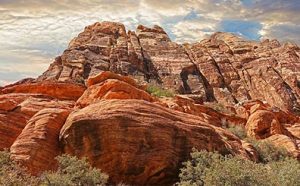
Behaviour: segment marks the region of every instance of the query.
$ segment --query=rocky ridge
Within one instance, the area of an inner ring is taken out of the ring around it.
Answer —
[[[125,183],[135,185],[168,185],[175,182],[182,162],[188,159],[192,148],[218,151],[223,154],[239,155],[247,159],[257,161],[257,154],[252,146],[225,129],[229,125],[238,125],[245,126],[247,136],[262,140],[268,140],[279,146],[285,147],[294,157],[300,159],[300,122],[299,117],[300,73],[300,50],[298,46],[290,43],[281,45],[277,40],[259,42],[249,41],[229,33],[215,33],[209,38],[193,44],[179,44],[172,42],[164,30],[158,26],[151,28],[139,25],[136,31],[126,31],[123,23],[103,22],[91,25],[71,41],[68,48],[50,65],[49,69],[36,79],[26,79],[0,89],[0,149],[10,148],[11,157],[26,166],[31,173],[36,175],[45,170],[55,169],[56,165],[54,157],[62,153],[67,153],[81,157],[86,156],[92,165],[109,174],[111,183]],[[146,89],[149,84],[171,90],[176,96],[169,98],[158,98],[148,93]]]

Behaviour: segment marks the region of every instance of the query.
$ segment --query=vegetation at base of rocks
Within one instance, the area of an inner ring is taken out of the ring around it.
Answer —
[[[0,151],[0,185],[6,185],[21,186],[25,185],[38,186],[81,186],[94,185],[101,186],[107,184],[108,176],[100,171],[99,169],[93,168],[90,166],[85,158],[81,159],[68,155],[63,155],[56,158],[58,161],[58,171],[51,171],[43,173],[40,177],[35,177],[31,176],[27,173],[25,168],[23,168],[18,164],[10,159],[8,151]]]
[[[68,185],[87,185],[91,186],[96,185],[104,185],[107,183],[108,177],[106,174],[102,173],[99,169],[93,168],[89,165],[86,158],[79,159],[76,157],[68,155],[63,155],[56,158],[58,162],[59,166],[57,171],[53,172],[47,172],[43,174],[43,183],[47,185],[55,186]]]
[[[184,167],[182,168],[179,176],[180,180],[176,185],[181,186],[190,186],[213,185],[219,186],[224,185],[241,185],[248,186],[252,185],[269,186],[273,185],[277,186],[284,185],[288,185],[295,186],[300,184],[300,164],[297,160],[289,158],[282,159],[278,161],[272,161],[265,164],[263,163],[257,163],[237,157],[230,156],[223,156],[217,153],[202,151],[196,151],[195,148],[191,154],[191,160],[184,163]]]
[[[150,94],[157,97],[174,97],[174,93],[168,90],[164,89],[163,88],[156,85],[150,85],[152,84],[148,85],[146,91]]]
[[[228,125],[230,126],[226,129],[235,135],[236,136],[243,140],[244,139],[248,136],[247,135],[244,127],[240,125]]]
[[[246,131],[244,126],[240,125],[236,125],[225,123],[222,120],[222,128],[223,128],[229,131],[242,140],[244,140],[248,142],[253,145],[254,148],[256,149],[259,156],[259,161],[262,163],[267,163],[269,162],[282,160],[290,156],[289,152],[284,148],[275,146],[274,144],[266,139],[264,140],[257,140],[253,138],[247,137]]]
[[[26,173],[26,170],[17,163],[10,160],[10,156],[8,151],[4,150],[6,151],[0,151],[0,185],[14,186],[33,185],[38,185],[39,183],[39,179],[30,175],[31,174]]]
[[[247,138],[247,136],[245,128],[243,125],[237,125],[229,123],[226,119],[222,119],[221,121],[222,127],[223,128],[229,131],[242,140],[246,138]]]
[[[232,116],[236,114],[231,110],[226,107],[226,106],[221,103],[211,102],[206,102],[205,105],[206,106],[218,112],[228,115]]]
[[[247,138],[246,141],[252,144],[257,151],[259,156],[259,161],[263,163],[265,163],[283,160],[289,157],[290,157],[290,155],[286,149],[282,147],[278,147],[276,146],[271,142],[265,139],[266,140],[258,140],[250,138]]]

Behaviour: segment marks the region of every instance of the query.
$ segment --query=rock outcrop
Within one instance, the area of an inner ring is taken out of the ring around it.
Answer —
[[[47,108],[41,110],[34,115],[28,122],[22,132],[14,142],[10,149],[11,155],[13,159],[18,161],[27,167],[29,172],[35,175],[41,172],[41,170],[55,169],[56,165],[55,157],[59,155],[61,151],[60,150],[58,140],[60,130],[65,122],[66,119],[70,112],[70,109]]]
[[[21,93],[12,93],[8,94],[0,95],[0,100],[2,100],[0,106],[0,134],[1,138],[0,143],[0,149],[2,150],[6,148],[9,148],[20,134],[27,123],[30,119],[32,117],[38,112],[43,109],[48,108],[58,109],[63,108],[71,108],[75,105],[74,101],[66,100],[60,100],[46,96],[42,94],[35,94],[27,93],[29,94]]]
[[[94,76],[103,71],[109,71],[125,75],[131,75],[140,82],[156,82],[166,88],[172,89],[182,94],[191,94],[200,98],[204,101],[217,101],[225,105],[232,105],[250,100],[259,100],[264,101],[285,111],[299,112],[300,78],[299,47],[291,44],[280,45],[276,40],[266,40],[262,42],[248,41],[232,34],[219,32],[214,34],[209,38],[193,44],[179,44],[172,42],[164,30],[158,26],[151,28],[139,25],[136,31],[126,31],[123,24],[110,22],[103,22],[91,25],[70,42],[68,49],[52,63],[48,70],[38,78],[38,81],[50,80],[83,82],[90,77]]]
[[[75,104],[79,107],[82,108],[90,104],[98,101],[104,99],[142,99],[150,102],[154,102],[156,100],[150,94],[145,91],[140,89],[140,88],[135,82],[132,78],[115,74],[108,71],[102,72],[98,75],[94,77],[89,78],[87,82],[88,86],[87,90],[84,93],[78,100]]]
[[[201,122],[201,119],[196,116],[191,115],[165,108],[159,105],[140,100],[128,99],[126,100],[111,100],[101,101],[90,105],[70,115],[67,120],[61,131],[60,138],[64,147],[64,152],[81,157],[87,157],[92,165],[106,171],[115,183],[127,181],[125,183],[136,185],[168,185],[175,182],[177,177],[181,162],[187,160],[193,147],[210,151],[218,151],[226,154],[230,153],[243,156],[250,159],[247,155],[246,150],[243,149],[241,141],[236,137],[220,128],[216,128],[208,123]]]
[[[0,88],[0,150],[10,147],[11,157],[26,166],[32,174],[40,174],[43,170],[55,169],[56,163],[54,157],[62,153],[67,153],[81,157],[86,156],[92,165],[109,174],[111,183],[124,183],[140,185],[171,185],[176,181],[179,169],[184,161],[188,159],[192,148],[211,150],[216,150],[224,154],[240,155],[245,158],[257,161],[258,155],[254,147],[249,143],[240,139],[225,128],[238,125],[245,127],[248,136],[260,140],[268,140],[278,146],[284,147],[295,157],[300,159],[300,120],[299,116],[300,76],[300,48],[290,43],[282,44],[275,40],[259,42],[246,40],[232,34],[219,32],[204,40],[191,44],[179,44],[172,42],[165,31],[159,26],[149,28],[139,25],[136,31],[127,31],[122,23],[103,22],[87,26],[84,31],[71,41],[68,47],[50,66],[47,71],[35,79],[28,79]],[[148,84],[172,90],[176,96],[159,98],[146,91]]]

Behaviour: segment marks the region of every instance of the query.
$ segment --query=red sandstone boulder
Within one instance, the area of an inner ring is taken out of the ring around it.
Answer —
[[[80,97],[76,103],[76,105],[82,108],[90,104],[98,101],[104,99],[140,99],[145,100],[151,102],[157,100],[149,94],[143,90],[136,84],[135,80],[127,76],[123,76],[116,74],[106,71],[108,72],[103,72],[96,76],[88,79],[87,83],[88,87],[84,94]]]
[[[257,139],[263,139],[275,134],[283,134],[284,132],[283,128],[279,122],[276,116],[272,112],[264,110],[259,110],[250,115],[250,116],[247,122],[245,128],[246,126],[247,135],[253,137]]]
[[[14,142],[10,149],[11,154],[11,158],[25,165],[30,173],[36,175],[40,173],[45,170],[54,169],[56,166],[56,162],[54,158],[60,154],[60,150],[59,143],[58,139],[60,130],[70,112],[70,109],[49,108],[47,109],[43,109],[35,114],[27,123],[25,127],[22,132]]]
[[[119,80],[124,82],[132,86],[137,87],[139,87],[138,86],[133,78],[126,76],[122,76],[109,71],[104,71],[95,76],[88,78],[87,82],[87,86],[89,87],[96,84],[104,82],[105,80],[112,79]]]
[[[122,81],[110,79],[103,82],[89,87],[79,99],[76,103],[77,106],[84,107],[94,102],[98,101],[102,99],[140,99],[152,102],[155,100],[151,95],[146,92],[135,87]]]
[[[26,84],[21,84],[13,86],[10,86],[6,88],[5,87],[1,90],[0,94],[17,93],[25,93],[30,94],[28,93],[35,94],[41,94],[47,96],[53,97],[53,98],[69,100],[74,100],[76,101],[83,93],[85,89],[85,87],[81,85],[77,84],[58,82],[49,82],[45,81],[47,82],[32,83]]]
[[[9,148],[13,143],[22,131],[31,117],[41,110],[45,108],[52,108],[56,109],[63,108],[72,108],[75,102],[71,101],[68,101],[53,99],[47,96],[36,94],[13,93],[9,94],[0,95],[0,99],[2,104],[0,106],[0,134],[1,138],[0,143],[0,149]]]
[[[279,134],[275,134],[277,135],[273,135],[266,139],[276,146],[282,148],[286,149],[292,156],[300,160],[300,152],[299,145],[296,140],[285,135]]]
[[[208,123],[203,123],[199,117],[187,114],[162,107],[158,105],[141,100],[134,100],[108,100],[97,102],[71,114],[67,120],[61,131],[60,139],[63,146],[64,152],[81,157],[86,156],[92,165],[100,168],[110,176],[112,182],[116,183],[120,182],[138,185],[162,185],[174,183],[176,179],[181,163],[187,159],[192,148],[203,149],[225,153],[237,154],[249,158],[246,151],[243,149],[241,141],[233,135],[220,128],[214,127]]]

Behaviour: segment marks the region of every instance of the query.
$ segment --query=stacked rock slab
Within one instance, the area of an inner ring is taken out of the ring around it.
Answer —
[[[178,93],[196,96],[204,101],[217,101],[225,105],[231,105],[249,100],[259,99],[281,109],[295,112],[299,112],[300,76],[300,61],[299,56],[300,50],[298,46],[290,43],[282,45],[276,40],[259,42],[255,41],[249,41],[229,33],[215,33],[209,38],[193,44],[179,44],[172,42],[164,30],[158,26],[151,28],[140,25],[135,32],[129,30],[127,34],[123,23],[103,22],[91,25],[71,41],[68,47],[61,56],[57,57],[46,72],[38,78],[38,81],[48,80],[52,79],[62,81],[74,81],[82,83],[88,78],[96,75],[102,71],[110,71],[121,74],[131,75],[139,81],[152,82],[159,84]]]

